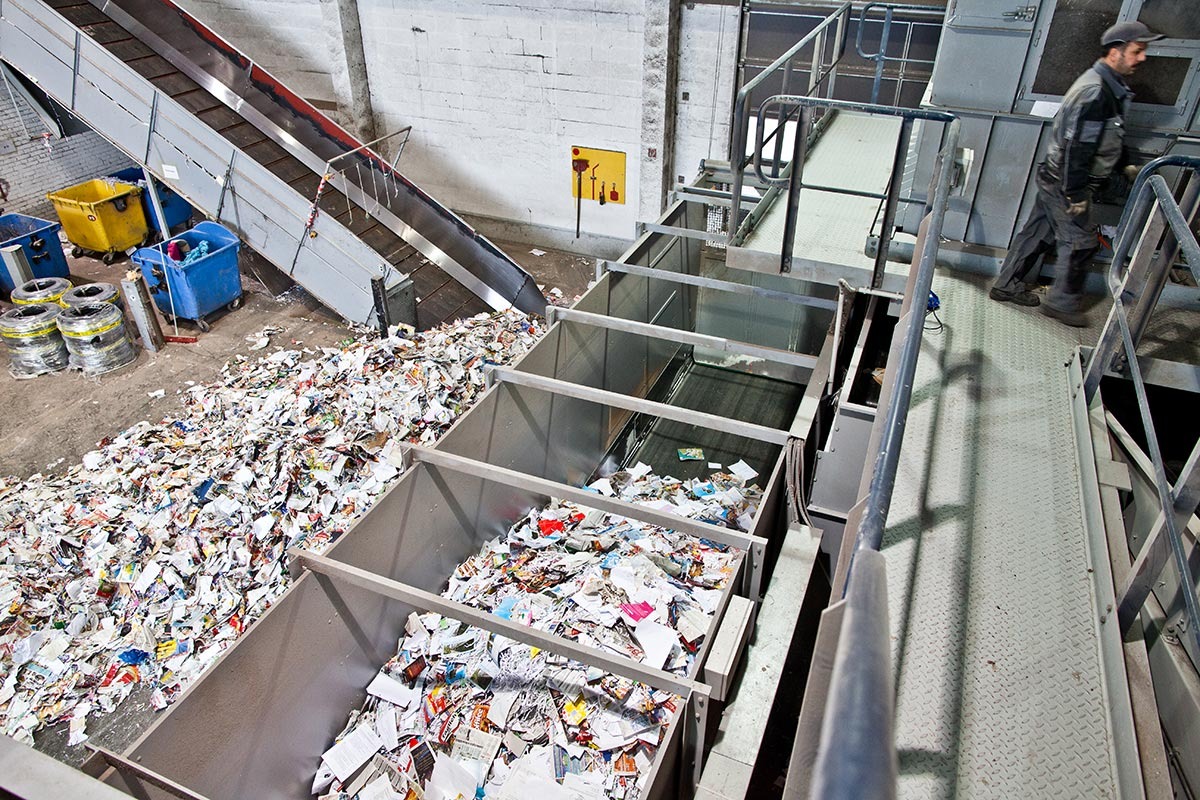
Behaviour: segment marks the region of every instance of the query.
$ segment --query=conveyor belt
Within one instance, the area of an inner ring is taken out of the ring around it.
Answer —
[[[942,301],[943,332],[925,334],[883,551],[886,558],[897,689],[896,727],[901,797],[1105,798],[1118,796],[1098,621],[1083,521],[1066,364],[1080,334],[1035,312],[988,300],[983,282],[942,274],[933,284]]]
[[[689,361],[676,378],[669,394],[661,401],[671,405],[776,428],[786,428],[794,417],[805,388],[801,385]],[[693,426],[657,417],[626,460],[631,465],[641,461],[652,466],[658,474],[669,475],[684,480],[707,477],[713,473],[708,467],[709,462],[721,463],[726,469],[740,458],[762,475],[769,474],[779,453],[778,446],[716,431],[704,431],[703,451],[704,459],[700,461],[679,461],[677,449],[701,446],[696,440],[697,432]]]
[[[194,114],[196,118],[214,130],[309,200],[315,196],[321,177],[261,131],[95,6],[83,0],[44,0],[57,12]],[[488,306],[478,297],[434,264],[426,260],[398,235],[336,189],[327,186],[320,202],[322,212],[335,218],[398,269],[411,277],[418,297],[418,327],[427,328],[446,320],[487,310]]]

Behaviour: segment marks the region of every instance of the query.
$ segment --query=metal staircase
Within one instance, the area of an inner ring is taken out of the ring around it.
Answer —
[[[426,328],[456,316],[511,307],[540,314],[546,303],[531,276],[488,240],[398,172],[391,163],[322,114],[170,0],[47,0],[15,0],[3,4],[0,22],[0,57],[212,218],[235,230],[247,243],[347,320],[364,323],[377,319],[376,307],[386,307],[391,318]]]

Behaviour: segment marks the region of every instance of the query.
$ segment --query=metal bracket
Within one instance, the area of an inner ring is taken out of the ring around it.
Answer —
[[[505,382],[635,412],[646,414],[724,433],[782,446],[788,442],[788,431],[727,418],[574,383],[524,372],[510,368],[494,366],[490,368],[498,380]]]
[[[767,542],[764,538],[718,525],[651,509],[628,501],[606,497],[601,494],[440,450],[413,445],[406,448],[415,461],[512,486],[551,498],[570,500],[593,508],[706,539],[747,551],[756,546],[764,549]]]
[[[186,800],[208,800],[205,796],[192,791],[181,784],[171,780],[160,774],[105,748],[90,744],[84,744],[88,749],[99,756],[110,766],[123,775],[131,775],[140,780],[166,792],[171,795]]]

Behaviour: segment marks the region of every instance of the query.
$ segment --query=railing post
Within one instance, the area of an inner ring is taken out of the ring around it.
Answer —
[[[776,178],[780,174],[784,135],[788,118],[791,116],[790,111],[785,112],[785,107],[781,105],[776,116],[777,126],[775,137],[774,166],[771,174]],[[785,69],[781,86],[788,87],[792,73],[792,63],[789,59]],[[786,87],[782,93],[787,92]]]
[[[891,242],[905,165],[913,128],[913,118],[905,116],[902,121],[889,182],[880,232],[879,245],[875,258],[871,284],[872,288],[881,288]]]
[[[892,5],[888,5],[885,10],[885,16],[881,33],[879,49],[875,58],[876,64],[871,97],[871,103],[877,103],[886,59],[886,47],[889,39],[893,13]]]
[[[794,254],[794,242],[798,218],[798,207],[801,190],[804,164],[807,152],[808,132],[813,111],[807,106],[802,106],[799,111],[794,138],[793,158],[790,167],[790,177],[787,188],[787,200],[780,266],[781,273],[787,274],[791,271]]]

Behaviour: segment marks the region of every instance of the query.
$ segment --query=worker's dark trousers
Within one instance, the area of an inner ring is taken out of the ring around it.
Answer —
[[[994,285],[1010,291],[1022,291],[1033,282],[1026,279],[1035,274],[1043,256],[1052,249],[1057,249],[1055,280],[1045,304],[1066,311],[1077,311],[1081,308],[1083,286],[1091,260],[1097,251],[1096,225],[1090,221],[1090,212],[1077,216],[1067,214],[1067,200],[1055,190],[1043,188],[1040,180],[1034,208],[1029,219],[1014,239]]]

